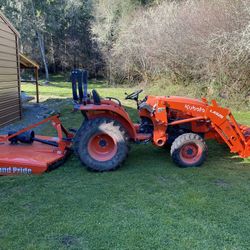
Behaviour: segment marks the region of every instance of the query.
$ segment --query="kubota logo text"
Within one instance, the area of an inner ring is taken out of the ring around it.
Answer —
[[[193,111],[205,113],[205,109],[201,107],[199,107],[192,105],[185,104],[185,108],[188,110]]]

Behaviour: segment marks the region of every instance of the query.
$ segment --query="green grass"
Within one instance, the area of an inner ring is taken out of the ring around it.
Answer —
[[[52,172],[37,176],[2,177],[0,184],[1,192],[0,249],[177,249],[249,249],[250,215],[249,205],[250,201],[250,160],[244,161],[230,154],[226,147],[209,141],[209,158],[202,168],[180,169],[173,164],[168,151],[156,148],[150,145],[134,145],[126,162],[119,170],[107,173],[93,173],[86,171],[73,154],[61,168]],[[42,99],[53,98],[71,98],[70,83],[57,82],[48,87],[40,87]],[[77,113],[71,113],[71,107],[65,99],[65,105],[61,106],[62,119],[66,127],[78,127],[81,122],[81,115]],[[102,96],[112,96],[119,97],[122,101],[124,92],[132,90],[128,88],[110,88],[102,83],[92,83],[90,87],[96,87]],[[241,112],[237,111],[237,120],[250,125],[250,112]],[[130,101],[123,101],[134,118],[136,120],[135,104]],[[33,85],[23,85],[23,89],[33,95],[35,89]],[[155,89],[147,89],[147,93],[154,93]],[[50,128],[45,128],[44,133],[50,132]],[[171,89],[165,94],[171,94]]]

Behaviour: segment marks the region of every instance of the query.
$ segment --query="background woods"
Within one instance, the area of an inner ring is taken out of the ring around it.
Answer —
[[[13,23],[19,31],[21,36],[22,51],[27,54],[40,63],[46,73],[46,66],[50,73],[62,72],[70,68],[75,64],[83,64],[83,66],[91,65],[91,61],[94,57],[92,51],[92,45],[90,33],[91,7],[89,2],[76,0],[72,1],[65,0],[53,1],[48,1],[26,0],[22,1],[16,0],[1,0],[2,9],[5,14]]]
[[[210,96],[219,95],[224,98],[242,98],[242,102],[249,100],[250,79],[250,0],[215,0],[207,1],[181,0],[177,1],[143,0],[48,0],[44,1],[32,0],[1,0],[1,9],[21,33],[22,50],[41,64],[44,72],[54,73],[67,71],[75,65],[88,68],[92,76],[101,76],[107,78],[111,82],[120,83],[126,81],[142,81],[147,82],[157,78],[196,88]]]

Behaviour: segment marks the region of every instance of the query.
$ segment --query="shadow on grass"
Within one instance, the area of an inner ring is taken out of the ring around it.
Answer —
[[[208,158],[206,158],[210,161],[213,160],[216,165],[220,165],[222,163],[223,166],[224,164],[224,162],[232,162],[237,165],[246,165],[250,164],[250,158],[247,158],[249,159],[238,157],[240,156],[236,154],[232,154],[230,151],[230,148],[225,144],[219,144],[217,141],[213,140],[209,140],[208,142],[207,140],[208,150]],[[229,165],[225,166],[226,167],[230,167],[230,163]]]

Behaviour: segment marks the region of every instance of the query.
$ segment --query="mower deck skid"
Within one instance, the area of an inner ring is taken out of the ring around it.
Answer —
[[[40,143],[41,142],[34,142],[31,144],[23,144],[13,145],[7,142],[0,145],[0,175],[7,175],[30,174],[40,174],[49,170],[53,168],[56,163],[63,160],[66,156],[65,154],[59,153],[57,147]],[[43,140],[55,141],[56,143],[57,138],[41,136],[36,137]]]
[[[32,125],[17,132],[12,132],[8,135],[0,135],[0,175],[9,175],[32,174],[40,174],[49,170],[51,170],[57,167],[62,163],[69,153],[74,135],[68,132],[62,125],[58,115],[54,115],[36,124]],[[50,121],[52,125],[57,131],[57,137],[44,136],[40,135],[35,135],[31,129]]]

